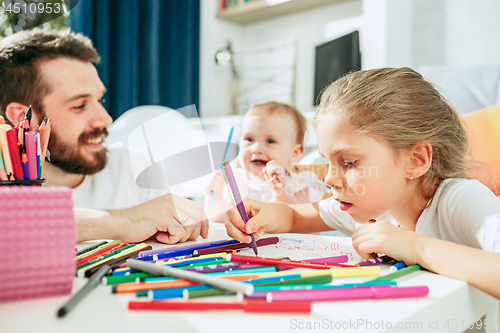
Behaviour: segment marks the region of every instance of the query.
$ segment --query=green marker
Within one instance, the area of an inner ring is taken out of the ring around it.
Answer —
[[[423,268],[419,265],[418,264],[410,266],[400,269],[399,271],[373,279],[375,280],[391,280],[405,275],[418,270],[420,270]]]
[[[103,279],[103,284],[106,285],[112,285],[120,283],[135,282],[137,278],[146,277],[153,277],[158,276],[148,273],[142,272],[138,272],[136,273],[132,273],[128,275],[112,276],[105,276]]]
[[[356,287],[370,286],[381,285],[397,285],[396,281],[388,280],[380,280],[378,281],[370,281],[362,283],[349,283],[337,285],[327,284],[311,284],[289,285],[284,285],[258,286],[254,286],[254,292],[261,291],[287,291],[302,290],[325,289],[334,289]]]
[[[315,276],[300,278],[284,279],[276,281],[271,282],[257,283],[251,281],[249,282],[255,285],[253,286],[259,286],[282,285],[286,285],[309,284],[323,284],[332,282],[332,278],[331,274],[326,274],[324,275]]]
[[[189,290],[187,289],[183,290],[183,297],[184,299],[188,299],[204,297],[223,295],[226,295],[235,294],[235,292],[226,291],[221,289],[215,288],[211,287],[213,288],[209,288],[200,290]]]

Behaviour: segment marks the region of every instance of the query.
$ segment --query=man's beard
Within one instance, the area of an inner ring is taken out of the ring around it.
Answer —
[[[87,143],[89,139],[93,139],[102,135],[107,136],[108,132],[106,128],[102,129],[98,129],[90,132],[85,132],[80,135],[77,146],[75,147],[63,142],[60,136],[53,129],[49,140],[48,149],[50,152],[50,163],[55,166],[68,173],[76,174],[91,175],[101,171],[107,165],[107,154],[108,150],[105,148],[92,154],[92,159],[85,158],[81,152],[80,149],[83,144]]]

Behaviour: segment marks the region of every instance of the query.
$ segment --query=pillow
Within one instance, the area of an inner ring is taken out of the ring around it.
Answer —
[[[471,141],[472,151],[475,159],[486,164],[491,168],[494,184],[488,184],[488,180],[478,179],[486,185],[496,194],[500,195],[500,106],[493,106],[464,115],[462,118]]]

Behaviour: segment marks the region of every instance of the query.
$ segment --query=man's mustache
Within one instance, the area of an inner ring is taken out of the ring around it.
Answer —
[[[87,143],[90,139],[94,139],[103,135],[104,135],[104,138],[108,136],[109,133],[106,127],[101,129],[97,129],[87,132],[85,132],[80,135],[79,142],[82,143]]]

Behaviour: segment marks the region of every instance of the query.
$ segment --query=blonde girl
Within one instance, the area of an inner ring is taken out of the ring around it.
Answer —
[[[316,120],[320,151],[330,166],[325,182],[333,191],[333,197],[315,204],[289,205],[278,203],[262,203],[250,200],[244,201],[250,220],[245,226],[236,209],[229,210],[226,225],[229,236],[245,242],[250,242],[249,232],[257,235],[262,232],[281,233],[286,232],[307,233],[336,229],[352,236],[353,246],[360,256],[367,259],[378,253],[384,253],[409,265],[418,264],[434,272],[464,281],[500,299],[500,201],[487,187],[478,181],[470,179],[471,174],[467,134],[457,113],[437,90],[419,74],[410,68],[385,68],[352,73],[334,82],[323,93]],[[377,223],[367,223],[374,218]]]

